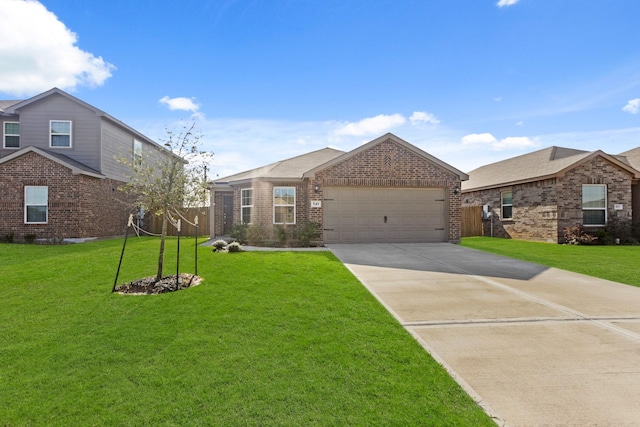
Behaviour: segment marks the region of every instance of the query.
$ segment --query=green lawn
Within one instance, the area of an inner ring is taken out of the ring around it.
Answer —
[[[494,253],[553,267],[559,268],[592,276],[640,287],[640,246],[569,245],[563,245],[533,242],[499,238],[481,237],[462,238],[462,246]]]
[[[394,425],[411,426],[494,425],[475,403],[329,252],[251,252],[236,254],[213,254],[209,248],[199,248],[199,274],[205,278],[204,284],[190,289],[154,297],[110,294],[123,240],[109,240],[76,245],[54,246],[0,244],[0,362],[0,426],[223,426]],[[129,239],[119,283],[154,274],[158,240],[151,238]],[[193,272],[194,240],[181,240],[181,272]],[[176,239],[169,241],[165,266],[169,275],[175,271]]]

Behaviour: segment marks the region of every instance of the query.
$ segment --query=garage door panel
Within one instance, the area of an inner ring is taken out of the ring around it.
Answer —
[[[444,198],[444,190],[440,188],[421,189],[389,188],[326,187],[324,206],[324,238],[327,243],[346,242],[421,242],[444,241],[447,237],[445,233],[446,213]]]

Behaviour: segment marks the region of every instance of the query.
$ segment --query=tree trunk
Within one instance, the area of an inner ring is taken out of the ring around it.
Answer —
[[[156,281],[161,280],[163,271],[163,267],[164,253],[165,243],[167,231],[167,224],[168,220],[167,209],[163,209],[163,213],[162,226],[160,248],[158,262],[158,268],[156,276]]]

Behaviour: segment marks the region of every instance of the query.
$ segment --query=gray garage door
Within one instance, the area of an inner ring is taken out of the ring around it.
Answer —
[[[440,188],[417,189],[393,188],[325,187],[323,205],[324,239],[325,243],[401,242],[438,242],[447,240],[446,223],[446,214],[444,189]]]

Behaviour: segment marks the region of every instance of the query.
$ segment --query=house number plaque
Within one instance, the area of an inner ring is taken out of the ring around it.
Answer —
[[[320,208],[322,206],[322,202],[320,201],[311,201],[311,208]]]

